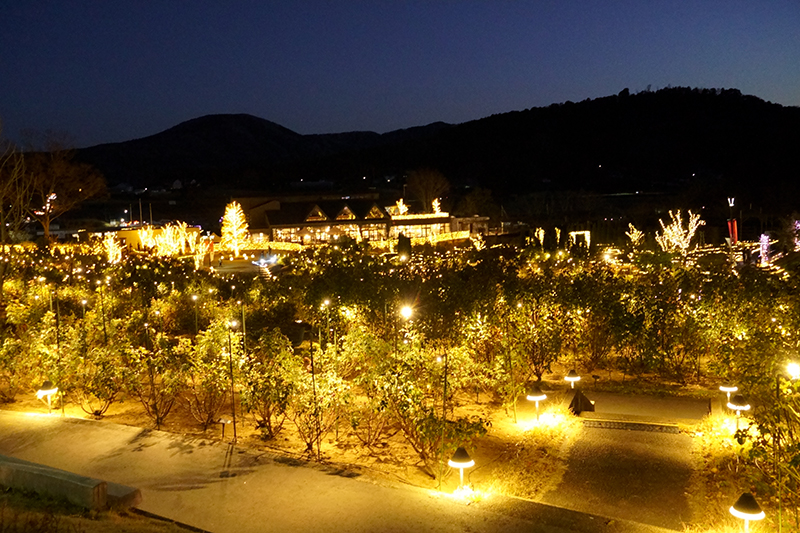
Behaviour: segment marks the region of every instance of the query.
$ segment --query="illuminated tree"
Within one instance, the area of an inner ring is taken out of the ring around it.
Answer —
[[[122,248],[113,233],[107,233],[102,241],[104,250],[107,256],[107,261],[112,264],[119,263],[122,258]]]
[[[234,256],[239,256],[240,250],[247,244],[249,237],[248,223],[241,206],[238,202],[231,202],[226,208],[222,223],[221,232],[221,244],[222,248],[234,252]]]
[[[631,244],[635,248],[639,247],[642,243],[644,239],[644,233],[639,230],[631,223],[629,223],[629,230],[626,234],[630,240]]]
[[[655,239],[664,252],[680,252],[683,256],[688,251],[691,241],[699,227],[705,224],[705,221],[701,220],[699,214],[693,214],[690,209],[689,213],[688,227],[684,228],[680,210],[675,215],[670,209],[669,214],[672,221],[666,226],[662,220],[658,220],[663,230],[663,234],[656,233]]]
[[[31,190],[31,202],[25,208],[43,227],[45,242],[50,242],[50,226],[53,220],[76,207],[85,200],[103,194],[106,189],[105,180],[99,172],[88,164],[76,162],[74,158],[75,152],[65,148],[65,142],[49,134],[45,141],[45,151],[25,152],[24,156],[25,170],[25,178],[29,183]]]

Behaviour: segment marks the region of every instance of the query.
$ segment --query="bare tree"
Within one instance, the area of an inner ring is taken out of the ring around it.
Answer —
[[[14,252],[9,246],[15,239],[24,221],[24,217],[30,200],[30,183],[26,178],[24,160],[11,142],[0,140],[0,253],[4,254]],[[3,298],[2,288],[11,263],[7,261],[0,261],[0,302]]]
[[[450,185],[448,181],[442,173],[437,170],[424,168],[412,171],[409,175],[407,181],[407,187],[410,193],[416,197],[422,204],[425,212],[432,212],[432,202],[449,191]]]
[[[24,221],[24,217],[30,200],[31,192],[30,181],[26,180],[24,159],[16,150],[13,144],[4,142],[0,150],[0,245],[4,246],[11,243],[14,235],[20,228]]]
[[[82,202],[105,192],[105,181],[102,175],[90,165],[74,161],[75,150],[65,148],[64,140],[50,133],[46,134],[45,151],[30,151],[24,153],[26,179],[30,181],[31,193],[31,202],[27,207],[28,213],[42,224],[45,241],[50,242],[50,226],[53,220],[76,207]]]

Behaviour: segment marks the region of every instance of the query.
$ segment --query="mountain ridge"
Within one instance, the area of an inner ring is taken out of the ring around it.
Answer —
[[[363,187],[363,180],[376,184],[385,176],[402,176],[414,168],[428,167],[440,170],[456,186],[483,186],[503,197],[558,190],[578,190],[602,193],[695,189],[704,195],[752,193],[761,187],[760,197],[795,194],[800,161],[800,108],[767,102],[734,89],[669,88],[632,94],[626,89],[616,95],[495,114],[459,124],[434,123],[380,134],[367,131],[303,135],[268,120],[244,114],[200,116],[148,137],[77,150],[80,159],[96,166],[113,184],[125,182],[135,186],[166,186],[176,179],[222,189],[280,190],[299,180],[327,180],[342,188]]]

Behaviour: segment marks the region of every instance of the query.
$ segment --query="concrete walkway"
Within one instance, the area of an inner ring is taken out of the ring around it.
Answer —
[[[651,533],[663,530],[639,524],[561,509],[546,505],[495,496],[484,502],[468,505],[417,488],[379,484],[360,478],[355,473],[316,466],[277,456],[250,452],[208,439],[185,438],[161,432],[81,419],[29,415],[0,411],[0,453],[81,474],[141,488],[143,496],[142,510],[211,532],[326,531],[368,532],[372,531],[495,532],[527,531],[537,533],[595,532],[606,533]]]
[[[691,438],[684,434],[585,427],[581,437],[571,448],[566,473],[558,487],[542,496],[541,501],[551,505],[678,530],[691,519],[686,494],[693,467]],[[690,424],[699,422],[709,411],[708,401],[683,398],[621,395],[609,393],[594,393],[587,387],[586,396],[595,402],[595,412],[586,414],[587,421],[606,420],[637,422],[630,427],[646,428],[648,424]]]

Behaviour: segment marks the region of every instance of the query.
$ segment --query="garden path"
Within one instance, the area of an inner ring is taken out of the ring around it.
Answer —
[[[315,531],[371,531],[496,532],[529,531],[535,533],[655,533],[664,530],[621,520],[611,520],[541,504],[493,496],[489,500],[470,505],[417,488],[379,483],[352,471],[310,464],[289,458],[247,451],[212,439],[185,437],[167,433],[96,421],[0,411],[0,453],[85,475],[140,488],[143,496],[142,510],[211,532]]]
[[[598,515],[635,521],[680,531],[691,518],[686,495],[694,464],[691,439],[688,435],[668,432],[586,427],[570,450],[566,472],[558,486],[541,497],[543,503]],[[598,392],[594,394],[590,387],[586,392],[586,396],[595,401],[595,412],[590,414],[592,419],[631,420],[638,422],[645,420],[652,423],[686,423],[699,422],[709,411],[709,401],[680,398],[624,395]]]

